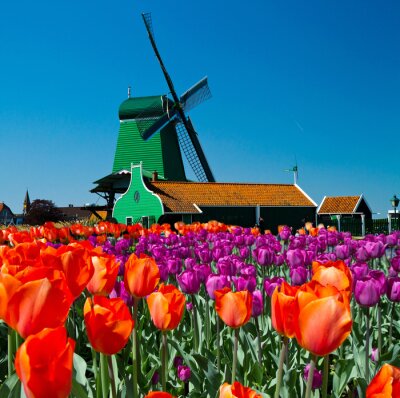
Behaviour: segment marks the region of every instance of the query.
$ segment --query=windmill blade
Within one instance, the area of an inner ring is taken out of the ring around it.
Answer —
[[[180,100],[183,109],[187,112],[200,104],[205,101],[211,98],[211,92],[208,83],[207,76],[206,76],[193,86],[186,91],[186,92],[181,95]]]
[[[153,33],[151,15],[151,13],[142,13],[142,16],[151,44],[157,59],[158,59],[161,68],[172,96],[175,103],[179,105],[179,99],[177,95],[171,79],[169,75],[161,58],[160,54],[156,45]],[[183,112],[180,108],[180,110],[183,115]]]
[[[159,131],[172,120],[176,117],[177,111],[174,106],[170,111],[163,114],[160,118],[156,119],[152,119],[152,123],[150,125],[145,119],[141,125],[141,121],[137,122],[138,128],[141,135],[144,140],[150,139],[153,135]]]
[[[197,178],[201,182],[215,182],[215,179],[211,170],[200,143],[197,135],[189,118],[177,123],[175,127],[177,133],[180,146],[192,169]]]

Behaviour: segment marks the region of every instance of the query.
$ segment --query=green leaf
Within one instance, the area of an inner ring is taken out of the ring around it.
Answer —
[[[340,397],[344,391],[349,382],[352,378],[356,377],[357,372],[356,371],[355,364],[353,359],[339,359],[336,363],[333,378],[333,391],[336,397]]]
[[[17,374],[14,373],[11,377],[7,378],[0,388],[0,398],[20,398],[21,396],[21,390],[23,390],[21,387],[21,383],[17,375]]]

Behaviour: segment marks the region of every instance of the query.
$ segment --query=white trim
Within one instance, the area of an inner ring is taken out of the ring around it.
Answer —
[[[362,193],[360,196],[359,194],[359,198],[354,208],[353,209],[353,213],[354,213],[361,202],[361,201],[363,197]]]
[[[372,215],[372,210],[365,198],[364,195],[365,194],[361,194],[358,202],[357,203],[356,207],[355,205],[354,211],[355,213],[355,211],[361,202],[363,199],[364,201],[371,213]]]
[[[322,206],[322,205],[324,202],[327,196],[325,195],[322,200],[319,206],[318,206],[316,210],[317,214],[319,214],[319,211]]]
[[[129,192],[131,187],[132,181],[133,169],[139,167],[140,169],[140,176],[141,182],[145,189],[159,200],[161,205],[162,210],[162,214],[160,215],[165,215],[165,211],[163,203],[160,197],[152,191],[151,190],[147,188],[146,184],[144,183],[142,169],[142,162],[139,162],[141,163],[134,165],[136,164],[131,163],[131,177],[129,185],[126,191],[118,198],[114,204],[112,215],[113,218],[114,216],[114,210],[117,203],[123,196]]]
[[[315,207],[318,207],[318,205],[309,195],[305,193],[306,192],[301,189],[299,185],[295,184],[294,185],[295,187],[300,190],[301,193],[314,204]],[[306,207],[306,206],[295,206],[298,207]],[[312,206],[308,206],[307,207],[311,207]],[[287,206],[290,207],[292,206]]]
[[[197,211],[198,209],[198,211],[201,215],[203,212],[199,206],[195,203],[193,203],[193,207],[194,206]],[[195,213],[190,213],[193,214],[197,214]]]

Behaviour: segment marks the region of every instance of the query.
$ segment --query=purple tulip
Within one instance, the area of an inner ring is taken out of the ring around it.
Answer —
[[[261,291],[259,290],[255,290],[252,294],[253,298],[252,303],[252,315],[253,317],[257,317],[261,315],[263,312],[263,296]]]
[[[212,259],[212,255],[210,250],[208,248],[204,248],[197,251],[197,253],[196,253],[198,257],[202,263],[210,263]]]
[[[177,371],[178,377],[181,381],[186,382],[190,379],[191,375],[191,371],[190,367],[182,365],[179,365]]]
[[[360,262],[364,262],[369,260],[370,257],[368,252],[365,246],[360,246],[357,250],[355,254],[356,260]]]
[[[391,277],[393,278],[388,278],[387,283],[387,291],[386,293],[389,300],[393,302],[400,302],[400,278],[398,277]]]
[[[378,348],[372,348],[371,351],[370,357],[373,362],[377,362],[379,359],[379,353]]]
[[[197,293],[200,289],[201,282],[199,277],[198,276],[197,272],[196,272],[192,270],[184,270],[178,277],[177,275],[177,280],[182,291],[187,294],[193,294]]]
[[[169,258],[167,261],[168,272],[173,275],[179,274],[182,268],[182,260],[179,258]]]
[[[186,310],[190,312],[193,310],[193,303],[191,302],[186,302]]]
[[[322,385],[322,372],[316,369],[314,369],[313,380],[312,385],[312,389],[319,389]],[[310,367],[310,364],[307,364],[304,369],[304,373],[303,375],[304,379],[307,383],[308,380]]]
[[[164,261],[159,261],[158,260],[157,265],[159,269],[160,275],[160,280],[164,282],[165,281],[168,279],[168,268]]]
[[[156,371],[155,371],[151,379],[152,386],[153,385],[154,385],[158,384],[160,377],[159,373]]]
[[[239,252],[239,256],[244,260],[248,258],[250,254],[250,249],[246,246],[242,247],[240,247]]]
[[[337,245],[335,248],[335,253],[338,259],[342,259],[343,260],[349,257],[350,253],[350,249],[348,245]]]
[[[385,246],[381,241],[376,241],[378,242],[368,242],[365,244],[365,248],[370,258],[378,258],[382,257],[385,252],[386,247]]]
[[[269,247],[265,246],[261,246],[253,250],[252,255],[253,253],[253,258],[256,260],[259,265],[264,266],[268,266],[273,264],[275,255],[274,251]]]
[[[353,284],[358,280],[368,275],[370,270],[369,269],[367,264],[365,263],[354,263],[350,268],[353,278]]]
[[[281,285],[282,283],[285,279],[282,277],[275,277],[271,278],[265,278],[264,281],[264,289],[266,293],[269,297],[271,297],[276,287]]]
[[[257,272],[256,268],[252,265],[246,265],[240,268],[240,275],[247,277],[251,276],[255,277],[257,276]]]
[[[253,235],[249,234],[250,235],[245,235],[244,241],[245,239],[245,243],[247,246],[251,246],[253,245],[255,241],[255,237]]]
[[[225,256],[227,257],[220,258],[216,264],[218,272],[223,275],[226,275],[231,276],[235,275],[237,270],[235,265],[230,256]]]
[[[285,262],[285,258],[283,254],[279,254],[275,255],[274,265],[275,264],[277,266],[281,266]]]
[[[400,256],[396,255],[398,256],[393,257],[391,260],[391,265],[393,269],[397,272],[400,272]]]
[[[398,271],[397,271],[391,266],[390,265],[388,272],[388,277],[397,277],[398,275]]]
[[[297,286],[304,284],[307,280],[308,274],[307,268],[300,266],[296,267],[292,267],[289,274],[291,279],[292,285]]]
[[[110,294],[110,298],[122,298],[126,305],[131,307],[132,305],[133,307],[133,300],[132,296],[128,293],[126,289],[123,281],[116,281],[116,282],[113,289]]]
[[[240,291],[247,290],[251,292],[254,292],[257,282],[256,283],[256,278],[252,276],[246,277],[241,276],[239,277],[233,277],[233,282],[236,289],[236,290]]]
[[[226,275],[222,275],[210,274],[207,279],[206,282],[206,289],[208,294],[212,300],[215,300],[215,297],[214,292],[225,287],[230,287],[230,283]]]
[[[173,361],[173,365],[175,368],[179,368],[178,367],[183,365],[183,358],[180,356],[175,356]]]
[[[201,283],[204,283],[209,275],[212,273],[211,267],[207,264],[197,264],[193,267],[193,271],[195,271]]]
[[[303,250],[299,249],[295,249],[293,250],[288,250],[286,253],[286,258],[287,264],[291,267],[296,267],[303,266],[305,265],[306,257],[306,252]]]
[[[378,283],[380,287],[380,293],[381,295],[385,294],[387,286],[387,282],[386,277],[383,271],[376,270],[372,270],[369,272],[369,276],[376,280]]]
[[[193,268],[197,263],[195,259],[191,257],[184,259],[185,268],[188,269],[193,269]]]
[[[279,232],[279,236],[281,240],[285,241],[288,240],[291,235],[291,229],[287,226],[283,226],[282,230]]]
[[[369,307],[375,306],[380,300],[380,295],[381,297],[380,291],[381,287],[379,282],[375,279],[368,275],[368,276],[361,278],[355,282],[354,287],[354,296],[358,304],[362,306]]]
[[[386,243],[389,247],[393,247],[397,245],[398,239],[397,235],[394,233],[393,233],[386,236]]]

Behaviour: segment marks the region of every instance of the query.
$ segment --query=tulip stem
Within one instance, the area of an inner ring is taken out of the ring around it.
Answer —
[[[220,320],[218,315],[216,313],[216,334],[217,352],[217,372],[219,375],[220,371],[221,365],[220,344]]]
[[[382,345],[382,335],[381,331],[382,323],[382,318],[381,309],[379,304],[378,302],[377,309],[377,313],[378,331],[378,356],[376,360],[379,361],[380,357],[381,357]]]
[[[308,377],[306,388],[305,398],[310,398],[311,396],[312,386],[314,375],[315,366],[316,366],[317,357],[314,354],[311,359]]]
[[[365,350],[365,379],[368,385],[369,381],[369,355],[370,335],[370,317],[369,308],[366,308],[365,313],[366,325],[366,329]]]
[[[13,360],[15,342],[14,340],[15,334],[12,328],[8,326],[8,377],[11,377],[14,371]]]
[[[193,327],[194,345],[194,352],[198,353],[199,343],[199,338],[197,320],[197,311],[195,299],[194,295],[192,293],[191,297],[191,301],[193,305],[193,309],[192,313],[193,319]]]
[[[92,355],[92,367],[95,381],[96,389],[96,398],[100,398],[101,393],[101,389],[99,386],[99,376],[97,366],[97,355],[96,351],[92,348],[91,347]]]
[[[111,355],[107,355],[108,366],[108,370],[111,383],[111,388],[112,396],[113,398],[117,398],[116,387],[115,382],[115,378],[112,361],[112,357]]]
[[[209,343],[211,332],[210,318],[209,303],[208,299],[206,299],[205,302],[205,324],[206,322],[205,329],[205,335],[207,348],[209,347]]]
[[[137,385],[138,385],[137,381],[138,377],[138,373],[137,346],[137,322],[138,304],[138,300],[135,296],[133,299],[133,313],[134,327],[132,333],[132,369],[133,375],[132,373],[133,389],[133,397],[136,398],[138,397],[138,389]]]
[[[237,358],[238,348],[239,332],[239,328],[236,328],[234,331],[234,337],[233,356],[232,372],[232,376],[231,380],[232,380],[231,384],[234,384],[236,378]]]
[[[390,318],[389,333],[389,346],[393,345],[392,344],[393,325],[394,317],[395,306],[395,302],[393,302],[391,306],[391,314]]]
[[[163,331],[162,334],[162,384],[163,392],[167,392],[166,388],[167,380],[167,353],[167,336],[166,331]]]
[[[275,391],[274,398],[279,398],[280,394],[280,390],[282,381],[283,371],[283,367],[287,349],[289,340],[287,336],[283,336],[282,344],[279,358],[279,362],[277,374],[276,379],[276,386]]]
[[[258,360],[260,367],[262,364],[262,349],[261,340],[260,329],[259,324],[258,317],[255,317],[255,323],[257,334],[258,355]]]
[[[321,394],[322,392],[322,398],[327,398],[328,381],[329,375],[329,354],[324,357],[324,365],[323,376],[322,389]]]
[[[101,382],[102,394],[103,398],[108,398],[109,394],[109,378],[107,366],[107,362],[106,355],[102,353],[100,353],[100,364]]]

